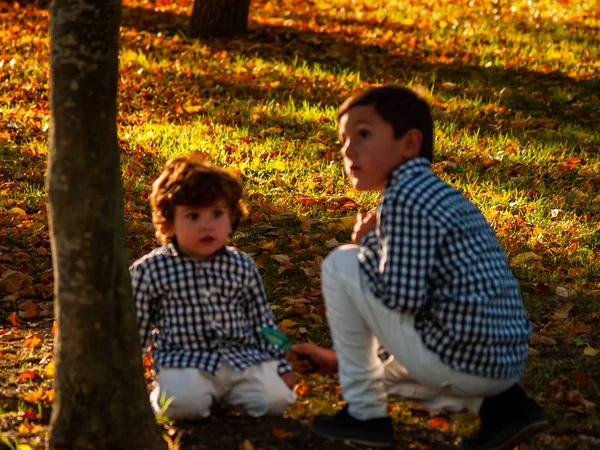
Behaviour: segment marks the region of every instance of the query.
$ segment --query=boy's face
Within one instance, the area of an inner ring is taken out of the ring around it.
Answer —
[[[392,125],[382,119],[372,104],[364,106],[354,106],[341,116],[339,122],[339,131],[345,170],[354,188],[358,190],[372,190],[381,191],[385,186],[386,181],[391,172],[399,165],[409,160],[419,156],[422,136],[418,130],[412,129],[399,139],[394,138]]]
[[[232,231],[232,214],[230,208],[225,200],[221,199],[210,206],[204,207],[176,205],[173,223],[163,225],[163,233],[172,238],[175,237],[180,250],[185,256],[193,257],[199,260],[206,260],[211,255],[225,245]]]

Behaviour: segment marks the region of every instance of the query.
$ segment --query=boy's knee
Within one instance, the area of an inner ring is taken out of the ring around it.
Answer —
[[[253,417],[261,417],[267,415],[282,415],[289,405],[293,403],[295,396],[291,391],[269,392],[267,390],[261,394],[257,393],[248,397],[246,404],[246,409],[248,414]]]
[[[346,244],[337,248],[328,254],[323,261],[322,266],[322,273],[334,273],[339,272],[341,268],[348,264],[348,262],[354,259],[357,260],[359,251],[359,246],[351,244]]]

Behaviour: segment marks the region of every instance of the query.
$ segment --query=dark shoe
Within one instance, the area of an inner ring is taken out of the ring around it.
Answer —
[[[544,417],[542,409],[534,400],[528,397],[519,385],[515,385],[508,390],[496,396],[485,399],[480,412],[481,424],[480,431],[473,437],[463,438],[463,450],[511,450],[516,446],[529,440],[549,426],[548,422]]]
[[[394,445],[394,433],[391,418],[387,417],[365,420],[359,420],[352,417],[348,412],[347,406],[346,406],[336,414],[332,416],[326,415],[317,416],[314,420],[312,426],[312,432],[319,436],[340,440],[347,440],[361,445],[375,447],[390,447]]]

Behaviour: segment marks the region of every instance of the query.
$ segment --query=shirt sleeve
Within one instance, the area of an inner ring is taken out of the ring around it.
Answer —
[[[403,199],[397,200],[390,199],[389,203],[380,206],[380,213],[378,235],[379,252],[366,248],[364,253],[375,252],[377,257],[363,258],[362,262],[371,286],[375,294],[388,308],[405,313],[415,314],[428,302],[430,282],[437,251],[444,232],[412,201]],[[374,245],[368,241],[362,245]],[[368,235],[364,240],[373,238]]]
[[[274,318],[269,304],[267,300],[261,276],[257,267],[253,265],[252,272],[247,286],[246,293],[248,304],[248,317],[260,349],[273,357],[273,359],[279,361],[278,372],[280,375],[292,371],[286,360],[284,351],[275,345],[268,342],[262,337],[261,332],[263,327],[277,328],[277,324]]]
[[[136,315],[139,332],[139,337],[143,352],[146,351],[151,342],[151,334],[156,325],[156,318],[158,314],[160,302],[159,300],[160,296],[154,284],[150,273],[147,267],[142,264],[135,264],[130,267],[133,297],[136,307]]]

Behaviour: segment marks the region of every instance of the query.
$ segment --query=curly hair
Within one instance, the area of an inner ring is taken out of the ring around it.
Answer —
[[[174,157],[167,162],[163,171],[153,184],[150,200],[152,211],[152,219],[156,232],[157,239],[164,244],[172,240],[162,232],[162,225],[173,223],[175,215],[175,206],[180,205],[202,207],[208,207],[220,200],[225,200],[231,210],[232,216],[232,230],[235,231],[242,217],[247,214],[247,209],[242,197],[243,193],[240,181],[232,174],[196,156],[190,155]]]

